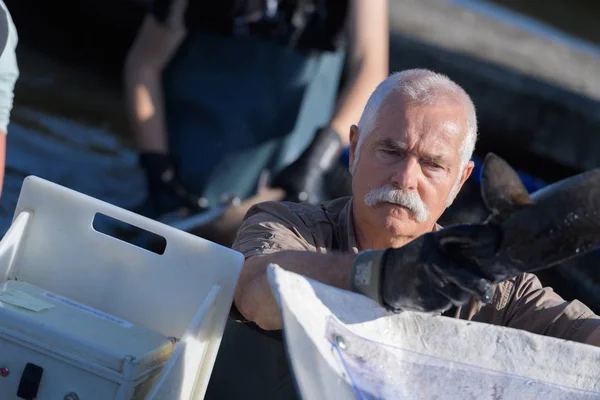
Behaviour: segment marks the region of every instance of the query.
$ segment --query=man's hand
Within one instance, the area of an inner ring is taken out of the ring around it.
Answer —
[[[294,201],[307,202],[312,204],[316,204],[327,199],[327,194],[325,179],[327,173],[338,160],[341,147],[341,140],[339,134],[330,128],[322,128],[317,131],[313,140],[309,146],[296,161],[284,169],[275,177],[271,186],[281,188],[285,190],[287,194],[287,200]]]
[[[495,260],[495,255],[501,241],[500,232],[496,227],[483,224],[459,225],[423,235],[401,248],[362,252],[354,261],[352,276],[352,290],[364,294],[390,309],[435,312],[445,311],[453,305],[463,305],[474,295],[486,303],[490,302],[493,290],[493,277],[497,276],[499,267]],[[515,272],[508,267],[503,271],[503,276],[509,276]]]

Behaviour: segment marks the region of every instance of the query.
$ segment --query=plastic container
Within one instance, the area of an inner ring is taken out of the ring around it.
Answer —
[[[306,399],[447,399],[451,400],[476,399],[520,400],[538,399],[600,400],[600,347],[536,334],[513,328],[463,320],[427,313],[405,311],[398,313],[390,312],[366,296],[332,287],[271,264],[267,270],[273,293],[278,302],[281,313],[286,350],[300,396]]]
[[[243,264],[243,256],[237,252],[37,177],[27,177],[23,184],[12,225],[0,243],[0,282],[14,281],[25,282],[51,293],[165,337],[175,337],[180,339],[153,386],[149,388],[147,398],[201,399],[204,395],[213,366],[231,304],[236,283]],[[97,214],[108,216],[163,237],[167,245],[161,255],[97,231],[92,225]],[[37,398],[41,400],[63,398],[65,392],[45,393],[43,376]],[[11,363],[11,373],[21,374],[26,366],[27,359],[1,360]],[[11,398],[14,388],[6,388],[0,376],[0,398]],[[94,359],[89,355],[88,366],[108,367],[104,363]],[[50,351],[50,356],[59,359],[59,355]]]

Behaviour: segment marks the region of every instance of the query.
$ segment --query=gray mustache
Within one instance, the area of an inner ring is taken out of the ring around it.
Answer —
[[[380,188],[374,189],[367,193],[364,200],[366,205],[372,207],[381,203],[392,203],[406,208],[412,212],[417,222],[421,223],[427,220],[429,216],[429,212],[427,207],[423,202],[417,192],[401,189],[389,184]]]

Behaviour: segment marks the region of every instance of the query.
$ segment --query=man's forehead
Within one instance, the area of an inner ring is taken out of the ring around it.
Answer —
[[[400,137],[407,133],[407,130],[416,129],[418,133],[425,133],[424,130],[428,133],[434,133],[451,140],[457,138],[461,138],[466,133],[467,123],[467,118],[464,108],[460,105],[456,104],[452,105],[448,104],[443,105],[433,104],[408,104],[395,107],[387,106],[381,108],[378,116],[375,130],[381,135]]]
[[[421,155],[427,154],[427,158],[452,158],[452,154],[456,153],[463,140],[466,133],[467,122],[464,107],[458,103],[422,104],[399,102],[388,101],[380,110],[372,137],[371,143],[391,148],[402,149],[412,148],[419,151]]]
[[[466,122],[467,117],[464,103],[459,99],[454,97],[444,96],[426,103],[413,101],[399,94],[390,94],[382,104],[377,117],[378,120],[387,119],[395,119],[400,120],[409,118],[419,110],[421,114],[434,113],[442,111],[446,111],[453,116],[453,121]]]

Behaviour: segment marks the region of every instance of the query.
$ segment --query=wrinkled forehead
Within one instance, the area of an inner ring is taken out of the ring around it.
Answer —
[[[464,103],[455,97],[447,96],[436,97],[435,100],[425,103],[408,100],[403,96],[394,93],[383,103],[377,116],[376,128],[374,132],[379,137],[384,136],[391,139],[406,140],[406,136],[410,133],[414,139],[425,139],[429,142],[441,142],[452,147],[461,145],[467,131],[467,111]]]

